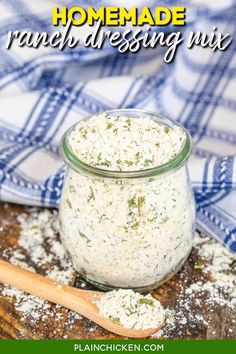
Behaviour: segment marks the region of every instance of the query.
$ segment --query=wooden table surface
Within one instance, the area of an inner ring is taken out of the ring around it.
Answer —
[[[236,338],[236,315],[235,311],[224,306],[208,304],[204,298],[199,299],[194,297],[185,305],[185,299],[180,299],[181,291],[194,281],[201,280],[204,282],[208,281],[209,275],[203,273],[201,269],[195,269],[194,265],[200,262],[204,262],[198,255],[197,249],[193,249],[192,253],[182,269],[176,276],[159,288],[152,292],[152,295],[159,299],[164,306],[174,310],[176,314],[174,322],[164,327],[160,334],[160,338],[178,338],[182,339],[193,338],[207,338],[211,339],[216,338]],[[54,339],[59,338],[82,339],[113,339],[121,337],[108,332],[91,322],[85,318],[77,318],[67,309],[50,304],[50,316],[41,320],[36,321],[28,316],[27,318],[23,317],[21,313],[15,309],[14,302],[14,298],[10,298],[2,295],[3,286],[0,284],[0,339]],[[13,205],[6,205],[0,202],[0,247],[1,257],[6,260],[9,260],[5,251],[13,247],[17,249],[18,245],[19,231],[19,225],[17,221],[17,215],[24,211],[24,207]],[[80,287],[82,282],[77,275],[74,279],[74,285]],[[40,268],[34,265],[38,273],[44,274]],[[31,261],[29,256],[29,265]]]

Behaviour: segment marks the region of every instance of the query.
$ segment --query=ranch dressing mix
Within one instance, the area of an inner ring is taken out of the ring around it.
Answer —
[[[60,207],[60,232],[63,242],[71,257],[75,268],[86,279],[102,289],[123,288],[131,288],[142,291],[154,288],[177,272],[184,262],[191,250],[195,224],[195,210],[193,197],[185,163],[191,152],[191,139],[184,129],[172,121],[152,113],[137,110],[117,110],[96,115],[81,121],[67,131],[62,140],[61,148],[65,161],[69,167],[65,178]]]

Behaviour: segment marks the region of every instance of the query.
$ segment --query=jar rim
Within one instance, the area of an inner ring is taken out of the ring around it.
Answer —
[[[139,109],[115,109],[113,110],[108,110],[104,112],[100,112],[93,115],[92,116],[100,115],[102,113],[110,115],[118,114],[119,115],[132,116],[136,118],[140,116],[148,116],[154,120],[172,127],[179,127],[186,133],[186,140],[182,149],[174,158],[163,164],[147,169],[130,171],[118,171],[108,170],[90,165],[79,159],[72,149],[69,142],[69,135],[78,123],[76,123],[65,132],[60,141],[60,152],[66,164],[70,167],[78,172],[82,171],[86,173],[106,178],[125,179],[143,178],[148,177],[148,178],[167,173],[182,167],[188,161],[193,149],[193,145],[192,138],[188,131],[179,123],[158,113]],[[90,116],[83,119],[84,121],[88,120],[91,116]]]

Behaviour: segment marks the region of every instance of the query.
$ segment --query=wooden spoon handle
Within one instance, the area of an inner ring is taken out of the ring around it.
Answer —
[[[115,323],[109,319],[100,316],[94,300],[99,298],[102,293],[100,292],[90,291],[78,289],[68,286],[59,283],[40,275],[21,268],[0,259],[0,282],[18,288],[31,294],[45,299],[75,311],[91,320],[110,331],[126,337],[141,338],[148,337],[160,328],[142,330],[128,329]]]
[[[96,306],[91,303],[90,302],[96,293],[78,289],[58,283],[50,279],[40,275],[21,268],[0,259],[0,282],[13,286],[33,295],[38,296],[45,299],[57,304],[64,306],[72,310],[77,311],[81,314],[91,319],[91,320],[95,320],[93,313]]]

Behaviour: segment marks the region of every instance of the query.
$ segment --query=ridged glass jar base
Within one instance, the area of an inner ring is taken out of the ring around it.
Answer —
[[[148,292],[157,288],[173,277],[174,275],[178,273],[191,253],[192,247],[188,253],[180,262],[174,270],[166,275],[161,281],[156,282],[153,284],[146,286],[135,287],[129,288],[122,288],[125,289],[131,289],[134,291],[142,293]],[[81,278],[96,288],[101,290],[104,291],[108,291],[117,290],[121,288],[122,287],[117,287],[109,285],[104,283],[104,284],[97,282],[86,277],[86,275],[81,274]]]

